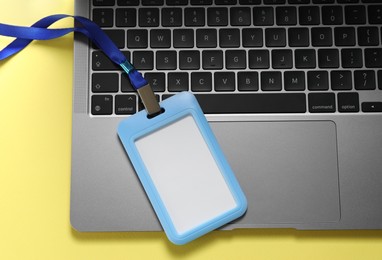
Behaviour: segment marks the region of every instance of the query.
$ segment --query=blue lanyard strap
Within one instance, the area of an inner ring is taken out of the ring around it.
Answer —
[[[85,35],[115,63],[121,66],[123,70],[127,73],[132,85],[138,92],[144,104],[149,115],[155,114],[161,111],[158,102],[157,102],[150,86],[140,73],[134,68],[114,43],[99,26],[85,17],[60,14],[45,17],[35,23],[30,27],[17,26],[4,24],[0,23],[0,35],[11,37],[15,37],[16,39],[3,49],[0,52],[0,61],[9,57],[17,53],[23,49],[34,40],[48,40],[60,37],[72,32],[78,32]],[[72,28],[52,29],[48,29],[49,26],[60,20],[69,17],[74,18],[76,22],[76,26]]]

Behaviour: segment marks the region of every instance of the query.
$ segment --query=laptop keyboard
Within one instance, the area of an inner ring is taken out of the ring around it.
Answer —
[[[153,88],[159,100],[163,100],[180,91],[194,92],[205,114],[296,113],[359,113],[382,112],[382,3],[378,0],[205,0],[92,0],[91,18],[105,30],[136,68],[142,72]],[[99,50],[91,45],[90,110],[92,115],[121,115],[132,114],[143,108],[126,75]]]

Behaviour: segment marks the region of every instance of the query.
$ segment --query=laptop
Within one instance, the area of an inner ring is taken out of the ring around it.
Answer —
[[[316,230],[345,229],[382,229],[382,223],[382,3],[377,0],[123,0],[76,0],[75,14],[90,18],[101,26],[150,83],[160,101],[181,91],[190,91],[196,96],[226,157],[248,200],[248,210],[244,216],[223,227],[228,230],[240,228],[287,228]],[[161,227],[136,174],[117,136],[117,126],[120,121],[143,108],[124,73],[109,61],[104,54],[80,35],[75,34],[74,61],[71,198],[71,224],[77,231],[161,231]]]

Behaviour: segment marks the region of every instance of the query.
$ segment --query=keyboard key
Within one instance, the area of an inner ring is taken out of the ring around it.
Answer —
[[[110,115],[112,114],[113,104],[113,99],[112,95],[93,95],[91,98],[91,111],[92,115]]]
[[[272,7],[254,7],[253,10],[253,15],[254,25],[259,26],[267,26],[272,25],[274,24],[273,9]]]
[[[126,73],[124,71],[121,75],[121,91],[124,92],[136,92],[136,91],[131,84],[130,80]]]
[[[104,30],[105,33],[109,36],[119,49],[121,49],[125,48],[125,31],[123,30]]]
[[[198,70],[200,67],[200,55],[199,51],[180,51],[179,54],[179,68],[182,70]]]
[[[248,5],[261,4],[261,0],[239,0],[239,3],[242,5]]]
[[[186,72],[170,72],[172,73],[168,73],[168,91],[172,92],[187,91],[189,90],[189,84],[188,73]]]
[[[167,27],[178,27],[182,26],[182,9],[180,8],[163,8],[162,11],[162,26]]]
[[[337,0],[338,3],[357,3],[360,1],[358,0]]]
[[[277,69],[288,69],[292,68],[293,64],[292,57],[292,50],[272,50],[272,68]]]
[[[114,63],[101,51],[94,51],[92,54],[92,69],[95,70],[119,70],[120,68],[119,66]]]
[[[351,71],[338,71],[334,70],[330,72],[331,80],[331,89],[334,90],[351,90],[352,88],[352,78]]]
[[[345,20],[346,24],[365,24],[366,22],[366,10],[364,5],[353,5],[349,6],[345,6]]]
[[[151,51],[135,51],[133,55],[133,63],[135,68],[139,70],[139,69],[144,70],[152,70],[153,68],[153,52]]]
[[[202,54],[202,63],[203,69],[214,70],[219,70],[223,68],[223,52],[220,50],[213,50],[209,51],[203,51]]]
[[[185,8],[184,13],[185,11],[185,25],[188,26],[204,26],[205,24],[205,9],[203,8]]]
[[[145,6],[162,6],[164,3],[164,1],[162,0],[142,0],[142,5]]]
[[[284,86],[286,91],[301,91],[305,90],[305,73],[301,71],[286,71],[284,74]]]
[[[308,71],[308,89],[314,91],[323,90],[327,90],[329,89],[328,78],[328,72],[326,71]]]
[[[322,9],[322,23],[325,25],[339,25],[343,23],[343,18],[342,7],[340,6],[323,6]]]
[[[296,7],[290,6],[286,7],[276,7],[276,24],[279,25],[295,25],[297,24]]]
[[[288,31],[288,36],[289,46],[294,47],[305,47],[309,46],[309,32],[308,28],[289,28]]]
[[[382,70],[378,70],[378,87],[381,91],[382,89]]]
[[[176,51],[157,51],[156,54],[156,68],[159,70],[176,70],[177,66],[177,55]]]
[[[309,4],[310,2],[310,0],[288,0],[288,3],[291,4]]]
[[[286,0],[264,0],[264,4],[271,4],[269,5],[274,4],[285,4],[286,2]]]
[[[355,31],[354,27],[337,27],[334,29],[335,41],[335,45],[338,46],[355,46],[356,42],[355,37]]]
[[[93,5],[96,6],[113,6],[115,4],[115,0],[93,0]]]
[[[168,29],[154,29],[150,31],[150,44],[151,48],[170,48],[171,46],[171,31]]]
[[[210,5],[212,4],[212,0],[191,0],[191,5]]]
[[[115,73],[96,73],[92,74],[92,92],[97,93],[99,93],[118,92],[119,86],[119,74]]]
[[[263,33],[262,29],[258,28],[244,28],[242,31],[242,43],[244,47],[262,47],[263,45]]]
[[[249,67],[252,69],[268,69],[270,65],[269,64],[269,51],[267,50],[249,50]]]
[[[112,27],[113,25],[113,21],[114,17],[113,16],[113,9],[94,9],[93,12],[93,21],[101,27]]]
[[[361,49],[342,49],[341,51],[341,55],[342,67],[345,68],[360,68],[363,66],[362,51]]]
[[[212,8],[208,8],[207,11],[207,20],[208,26],[227,26],[228,24],[228,9],[224,7],[220,7],[216,8],[214,7]]]
[[[232,26],[246,26],[251,25],[251,12],[250,8],[244,7],[234,7],[230,9],[230,22]]]
[[[215,92],[216,91],[234,91],[235,89],[235,76],[234,72],[215,72],[214,77]]]
[[[136,10],[132,8],[120,8],[116,9],[116,26],[119,27],[135,27],[136,25]]]
[[[321,27],[317,28],[312,28],[311,32],[312,38],[312,45],[315,46],[331,46],[332,44],[332,29],[329,27]]]
[[[284,94],[272,93],[263,94],[257,93],[253,94],[249,93],[244,94],[197,94],[195,95],[205,114],[238,113],[306,113],[306,108],[305,93],[282,93]]]
[[[368,68],[382,68],[382,48],[366,48],[365,51],[365,66]]]
[[[148,39],[147,30],[137,29],[129,29],[131,30],[127,30],[127,47],[130,48],[134,49],[135,48],[147,48],[148,46]]]
[[[170,6],[188,5],[186,4],[188,4],[188,0],[166,0],[166,4]]]
[[[360,70],[358,71],[354,71],[354,77],[355,89],[358,90],[372,90],[376,89],[375,72],[372,70]]]
[[[138,6],[139,4],[139,0],[118,0],[118,5],[121,6]]]
[[[336,111],[335,94],[333,93],[309,93],[308,96],[309,108],[309,112],[312,113],[332,113]]]
[[[339,54],[338,49],[319,49],[318,52],[318,64],[320,68],[338,68],[339,66]]]
[[[368,15],[369,23],[372,24],[382,24],[382,5],[369,5],[368,8]]]
[[[195,92],[207,92],[212,91],[212,74],[209,72],[192,72],[191,75],[191,90]]]
[[[115,114],[119,115],[134,114],[136,113],[136,105],[137,107],[136,96],[134,95],[116,95],[115,98]]]
[[[240,33],[239,29],[220,29],[219,32],[219,41],[220,47],[226,48],[233,47],[240,47]]]
[[[226,53],[226,68],[229,69],[245,69],[246,67],[246,51],[244,50],[227,50]]]
[[[334,3],[334,0],[313,0],[313,3],[316,4],[330,4]]]
[[[173,46],[176,48],[190,48],[194,47],[194,31],[191,29],[174,29],[173,32]]]
[[[319,8],[320,7],[314,6],[302,6],[300,7],[299,8],[299,21],[300,25],[317,25],[320,23]]]
[[[119,49],[123,49],[125,46],[125,31],[123,30],[113,30],[105,29],[104,31],[111,39],[116,45]],[[93,43],[92,47],[95,49],[98,49],[98,46],[97,46]]]
[[[259,88],[258,83],[258,72],[238,72],[238,90],[241,91],[258,91]]]
[[[142,27],[158,27],[159,25],[159,9],[155,8],[139,8],[139,26]]]
[[[199,48],[213,48],[217,47],[217,33],[216,29],[197,29],[196,32],[196,46]]]
[[[338,111],[341,112],[359,112],[359,97],[358,93],[338,93],[337,97],[338,99]]]
[[[281,91],[282,89],[281,72],[261,72],[261,89],[264,91]]]
[[[149,72],[151,73],[145,73],[144,76],[152,88],[154,92],[164,92],[165,90],[165,74],[163,73],[153,73]]]
[[[265,38],[266,46],[269,47],[285,47],[286,45],[286,33],[284,28],[268,28],[266,29],[265,30]]]
[[[378,27],[359,27],[357,28],[358,34],[358,44],[361,46],[377,46],[379,43],[379,38]]]
[[[315,68],[316,66],[316,57],[315,50],[313,49],[296,49],[295,52],[295,64],[296,68]]]
[[[382,112],[382,102],[363,102],[362,105],[362,111],[365,112]]]
[[[215,0],[215,4],[218,5],[235,5],[237,2],[237,0]]]

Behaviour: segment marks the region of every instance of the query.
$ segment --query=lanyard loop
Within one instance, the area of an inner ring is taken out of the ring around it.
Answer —
[[[61,37],[71,32],[79,32],[87,36],[99,48],[115,63],[119,65],[125,62],[126,58],[106,34],[95,23],[84,17],[60,14],[58,15],[54,15],[43,18],[30,27],[16,26],[12,25],[0,24],[0,35],[8,36],[17,38],[0,52],[0,60],[4,59],[20,51],[28,45],[33,40],[48,40]],[[73,17],[78,24],[79,25],[72,28],[54,29],[46,29],[51,25],[60,20],[69,17]]]
[[[39,20],[30,27],[10,25],[0,23],[0,35],[11,37],[15,37],[16,39],[3,49],[0,52],[0,61],[5,59],[21,51],[34,40],[48,40],[58,38],[72,32],[78,32],[85,35],[115,63],[121,66],[122,68],[128,75],[132,85],[138,92],[142,100],[149,115],[150,115],[160,112],[160,107],[150,86],[146,80],[142,76],[130,63],[123,54],[105,32],[96,24],[92,21],[84,17],[61,14],[48,16]],[[48,29],[49,26],[62,19],[72,17],[77,22],[75,27],[71,28],[53,29]]]

